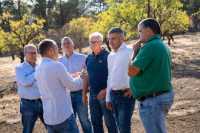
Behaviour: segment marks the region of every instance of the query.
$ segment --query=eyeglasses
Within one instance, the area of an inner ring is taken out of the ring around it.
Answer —
[[[38,53],[36,52],[26,52],[29,54],[36,55]]]
[[[90,41],[91,44],[94,44],[99,42],[101,41]]]

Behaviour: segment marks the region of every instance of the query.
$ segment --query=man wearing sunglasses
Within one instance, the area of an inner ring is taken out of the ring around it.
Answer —
[[[42,103],[40,99],[40,94],[38,88],[36,84],[35,76],[35,72],[37,57],[37,49],[34,44],[29,44],[24,47],[24,49],[25,61],[20,64],[16,66],[16,77],[18,88],[18,92],[20,99],[20,108],[22,123],[23,129],[23,133],[32,133],[35,123],[38,117],[44,124],[43,115]]]

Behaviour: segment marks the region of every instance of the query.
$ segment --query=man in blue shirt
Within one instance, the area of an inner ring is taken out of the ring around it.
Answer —
[[[81,71],[85,68],[85,64],[86,56],[82,54],[78,53],[74,51],[74,43],[70,37],[64,37],[61,42],[61,46],[64,54],[59,60],[62,64],[63,63],[67,70],[71,75],[75,77],[80,75]],[[70,89],[70,93],[71,97],[72,105],[75,116],[77,114],[81,124],[84,133],[92,133],[92,130],[91,123],[88,116],[88,106],[84,104],[83,105],[82,96],[82,92],[83,86],[81,85]]]
[[[40,99],[40,94],[38,88],[36,84],[35,75],[35,71],[37,56],[37,50],[35,46],[31,44],[24,46],[24,49],[25,61],[22,63],[16,66],[16,77],[18,88],[18,92],[20,99],[20,110],[22,118],[23,132],[24,133],[32,133],[35,123],[38,117],[39,117],[44,124],[43,115],[42,103]]]
[[[89,83],[90,91],[89,89],[90,95],[89,101],[90,107],[90,111],[92,124],[94,133],[103,133],[103,121],[102,117],[104,116],[105,124],[107,126],[108,130],[109,133],[117,133],[117,129],[115,121],[112,113],[110,110],[106,109],[106,104],[105,100],[107,83],[108,71],[107,63],[107,59],[109,52],[102,48],[101,46],[103,43],[103,37],[101,33],[95,32],[96,33],[92,33],[89,37],[89,41],[92,52],[93,53],[89,54],[86,60],[86,65],[89,79]],[[86,84],[84,87],[83,95],[83,99],[84,103],[87,103],[87,90],[88,88]]]

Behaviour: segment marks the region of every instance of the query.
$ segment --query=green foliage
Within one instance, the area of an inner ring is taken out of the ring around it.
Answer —
[[[4,51],[5,45],[6,44],[5,41],[5,37],[6,33],[0,28],[0,53]]]
[[[136,36],[137,32],[137,24],[143,19],[147,17],[148,11],[148,6],[149,4],[150,17],[157,19],[161,25],[162,31],[165,34],[180,32],[185,31],[188,29],[189,25],[189,19],[187,15],[183,10],[182,12],[182,5],[180,1],[178,0],[125,0],[118,2],[115,1],[117,0],[106,0],[107,3],[109,7],[107,10],[99,14],[97,18],[97,21],[93,27],[93,31],[99,31],[106,35],[107,31],[112,27],[116,27],[114,26],[120,27],[126,31],[127,35],[126,37],[129,39]]]
[[[58,28],[62,27],[65,23],[70,21],[74,18],[78,18],[79,17],[83,14],[86,9],[85,3],[86,5],[87,1],[85,0],[32,0],[32,8],[33,8],[32,12],[33,14],[46,20],[45,28],[47,29],[52,28]]]
[[[167,34],[181,32],[188,30],[189,24],[189,18],[186,12],[182,11],[182,7],[183,7],[182,3],[178,0],[151,0],[151,15],[152,17],[157,19],[161,26],[162,31],[164,35]]]
[[[105,11],[99,14],[97,18],[98,18],[97,21],[93,27],[93,31],[99,31],[106,35],[107,31],[112,27],[120,27],[124,30],[126,31],[127,38],[129,38],[136,35],[136,31],[138,22],[142,19],[146,17],[146,15],[144,11],[145,10],[141,8],[137,5],[132,2],[128,1],[124,1],[121,3],[117,3],[113,2],[113,4],[111,0],[110,1],[106,1],[110,4],[110,7]]]
[[[77,49],[78,47],[80,51],[82,50],[80,49],[88,44],[88,37],[92,29],[92,27],[94,23],[92,18],[83,17],[79,17],[81,18],[74,19],[69,22],[64,28],[65,31],[65,35],[70,36],[73,40]]]
[[[33,43],[38,41],[44,37],[43,33],[42,35],[43,25],[45,21],[42,19],[34,18],[34,19],[30,17],[26,16],[25,16],[21,19],[23,20],[11,21],[10,20],[10,25],[11,31],[7,33],[7,36],[5,36],[6,43],[6,47],[7,47],[9,51],[14,51],[18,49],[22,49],[25,45],[29,43]]]

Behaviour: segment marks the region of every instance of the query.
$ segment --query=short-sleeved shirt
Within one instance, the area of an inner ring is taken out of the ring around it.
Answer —
[[[97,95],[101,90],[106,88],[107,87],[107,83],[108,73],[107,59],[109,52],[104,49],[97,55],[94,55],[94,53],[89,54],[87,58],[86,59],[86,64],[87,70],[89,77],[90,93],[90,95]]]
[[[171,55],[169,49],[163,42],[161,39],[160,35],[154,35],[148,40],[140,50],[138,54],[134,60],[133,60],[132,64],[140,69],[140,73],[138,75],[130,77],[130,83],[131,89],[135,98],[139,98],[145,96],[150,95],[153,93],[164,91],[168,91],[172,89],[171,78]]]

